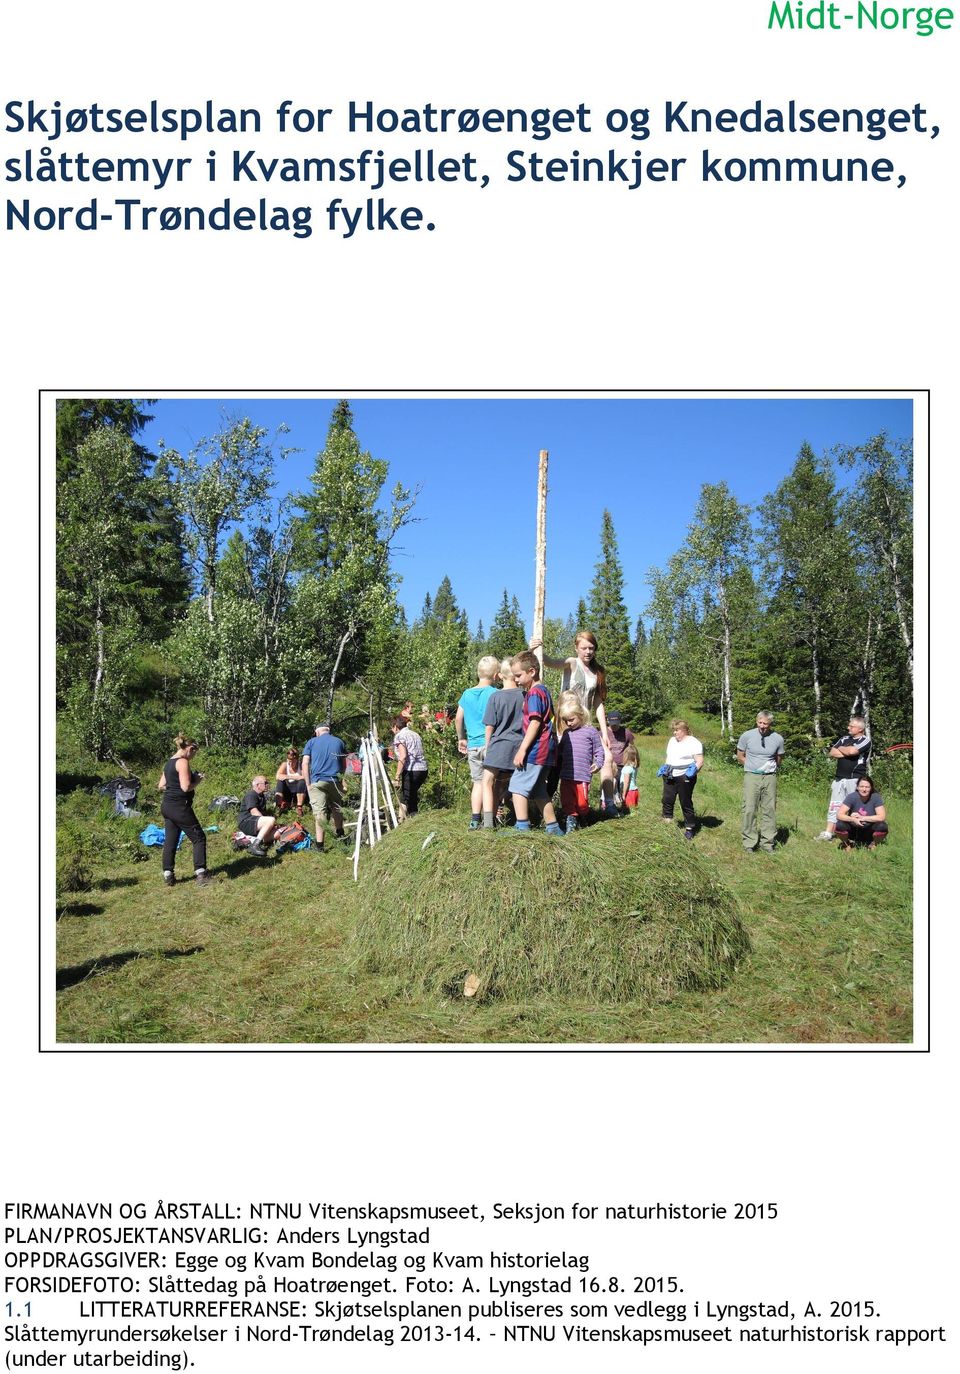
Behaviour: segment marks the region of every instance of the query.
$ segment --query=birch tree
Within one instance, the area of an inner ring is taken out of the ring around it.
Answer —
[[[243,417],[226,424],[215,436],[201,439],[186,455],[160,442],[161,456],[172,475],[176,501],[184,522],[187,547],[204,603],[208,623],[214,624],[217,569],[223,544],[230,532],[261,508],[274,484],[275,453],[266,429]],[[279,447],[279,457],[286,457],[292,450]],[[279,427],[278,437],[287,432],[285,426]]]
[[[729,738],[733,735],[732,664],[736,614],[736,587],[738,578],[748,566],[752,540],[749,508],[736,500],[725,482],[703,485],[689,532],[679,555],[684,565],[690,592],[699,601],[702,623],[711,609],[717,628],[716,638],[720,662],[719,702],[722,734]]]
[[[396,579],[391,570],[391,554],[400,531],[412,521],[417,492],[396,484],[387,497],[384,492],[389,470],[388,463],[362,450],[354,430],[352,410],[344,399],[335,406],[324,449],[317,455],[309,492],[296,502],[302,513],[295,528],[295,564],[302,574],[296,589],[295,604],[301,647],[311,660],[304,667],[322,701],[321,715],[331,715],[338,683],[362,671],[367,637],[394,619]]]
[[[854,472],[858,481],[844,503],[844,512],[851,530],[863,581],[869,578],[881,588],[903,645],[911,688],[914,681],[913,652],[913,552],[912,443],[893,443],[884,431],[862,446],[841,446],[834,452],[841,466]]]
[[[142,463],[131,437],[119,430],[104,427],[93,431],[78,447],[58,495],[58,553],[70,568],[70,577],[58,587],[58,650],[62,697],[67,700],[79,738],[100,760],[109,756],[112,729],[120,712],[138,626],[137,605],[150,591],[140,585],[132,552],[131,525],[142,509],[139,489],[143,481]]]

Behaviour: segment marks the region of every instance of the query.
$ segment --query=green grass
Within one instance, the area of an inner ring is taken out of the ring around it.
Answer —
[[[739,831],[740,775],[708,740],[708,763],[695,794],[702,826],[693,845],[657,820],[659,788],[653,776],[664,746],[661,736],[641,739],[641,815],[569,839],[467,834],[464,813],[426,813],[373,854],[363,857],[364,882],[354,887],[349,853],[309,851],[259,863],[231,853],[228,819],[210,840],[209,861],[218,881],[205,891],[193,887],[188,847],[182,847],[177,867],[185,880],[168,890],[160,882],[159,850],[140,863],[134,836],[144,822],[114,821],[88,791],[73,789],[58,800],[65,847],[81,847],[88,888],[60,893],[57,914],[58,1038],[65,1043],[461,1043],[909,1043],[912,1017],[911,810],[909,802],[887,798],[892,840],[877,852],[846,855],[814,839],[823,823],[827,791],[799,777],[781,779],[778,812],[785,841],[773,856],[743,854]],[[741,922],[751,948],[706,987],[682,976],[683,949],[667,948],[658,982],[655,947],[625,949],[623,935],[632,926],[648,937],[658,927],[625,913],[651,909],[659,872],[677,873],[714,897],[715,917]],[[428,896],[433,937],[419,945],[396,919],[376,933],[386,916],[425,908]],[[478,998],[464,1000],[456,980],[469,970],[482,979]],[[517,893],[530,890],[532,923],[519,930]],[[207,758],[204,796],[227,791]],[[596,902],[600,889],[615,894],[613,917]],[[528,868],[508,874],[521,844]],[[518,941],[507,959],[497,952],[497,940]],[[422,855],[418,845],[433,829],[439,836]],[[575,907],[574,939],[561,924]],[[557,901],[548,902],[554,872]]]

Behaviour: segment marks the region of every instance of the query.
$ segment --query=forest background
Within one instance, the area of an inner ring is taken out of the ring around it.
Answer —
[[[474,678],[479,655],[512,655],[529,637],[513,581],[528,559],[506,561],[472,512],[463,516],[463,539],[473,540],[486,583],[506,582],[492,623],[470,625],[450,578],[438,567],[436,587],[411,619],[399,600],[398,546],[418,516],[418,488],[391,483],[389,461],[364,450],[348,400],[333,404],[327,436],[304,490],[278,494],[277,472],[292,451],[283,425],[274,434],[244,415],[225,416],[217,431],[182,451],[141,442],[152,415],[149,399],[63,399],[57,403],[57,699],[61,766],[164,759],[176,729],[227,752],[302,741],[326,717],[351,745],[374,723],[383,736],[401,703],[411,697],[436,724],[428,733],[433,802],[448,805],[456,736],[441,722]],[[910,750],[883,751],[912,741],[912,447],[910,439],[881,432],[856,445],[837,444],[819,454],[802,442],[790,472],[753,507],[739,500],[724,480],[705,483],[690,499],[687,533],[662,565],[648,569],[644,610],[630,618],[615,518],[603,510],[593,578],[564,616],[547,618],[544,637],[549,656],[568,655],[579,627],[595,631],[611,688],[609,702],[635,731],[649,731],[686,706],[715,719],[722,740],[734,741],[762,706],[774,710],[788,745],[788,768],[830,774],[826,748],[853,710],[868,717],[881,787],[910,791]],[[643,501],[642,476],[636,486],[619,483],[612,503],[628,525],[631,500]],[[680,497],[668,515],[682,528]]]

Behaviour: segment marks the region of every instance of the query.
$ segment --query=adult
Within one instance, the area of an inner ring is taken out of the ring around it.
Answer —
[[[395,785],[400,789],[401,799],[399,812],[401,821],[417,813],[419,792],[428,774],[427,766],[422,738],[402,714],[394,723],[394,757],[396,766]]]
[[[886,840],[888,833],[885,808],[882,796],[875,791],[872,779],[866,775],[857,780],[854,790],[848,794],[838,809],[836,821],[836,833],[840,841],[842,851],[848,851],[856,845],[862,845],[869,849],[874,849]]]
[[[275,803],[279,812],[286,812],[291,805],[295,805],[298,818],[302,818],[305,799],[307,795],[307,785],[303,772],[300,752],[295,748],[291,747],[276,773]]]
[[[781,735],[773,731],[773,714],[764,710],[757,713],[756,728],[742,733],[737,743],[737,758],[744,770],[744,795],[742,815],[742,837],[744,849],[752,853],[758,848],[765,853],[773,852],[776,836],[776,808],[777,774],[784,755],[784,741]]]
[[[306,742],[303,749],[302,770],[306,782],[310,805],[314,815],[316,844],[319,851],[323,852],[326,827],[331,820],[337,839],[344,839],[344,827],[342,809],[343,795],[339,781],[347,751],[343,741],[331,733],[330,723],[316,724],[314,736]]]
[[[197,742],[180,733],[174,739],[175,752],[166,762],[157,784],[162,793],[161,808],[165,832],[162,854],[163,881],[166,886],[173,886],[175,882],[174,866],[177,847],[181,833],[186,834],[192,845],[195,880],[198,886],[207,886],[213,881],[206,870],[206,839],[204,831],[193,810],[193,802],[196,784],[203,779],[203,774],[194,772],[190,766],[199,746]]]
[[[692,798],[697,779],[704,760],[704,748],[701,742],[690,733],[688,723],[682,719],[674,719],[671,723],[672,736],[666,747],[666,761],[661,770],[662,780],[662,819],[668,823],[673,823],[675,804],[679,799],[685,827],[684,838],[691,841],[695,836],[696,819]]]
[[[858,780],[867,775],[872,746],[864,718],[859,716],[851,716],[848,725],[848,733],[838,738],[829,751],[829,757],[837,761],[835,778],[832,784],[826,827],[817,837],[820,841],[833,841],[836,830],[839,810],[845,799],[854,790]]]
[[[627,727],[623,725],[621,711],[612,708],[606,715],[608,730],[608,742],[614,770],[614,787],[615,797],[620,791],[620,776],[624,763],[624,750],[635,743],[634,733]]]
[[[598,642],[595,633],[580,629],[575,636],[575,655],[564,659],[553,659],[542,653],[543,666],[561,670],[561,692],[575,691],[587,711],[595,716],[604,749],[604,762],[600,771],[602,800],[601,815],[604,819],[616,818],[618,813],[615,802],[615,772],[605,708],[607,693],[606,672],[597,660]],[[536,637],[529,640],[530,650],[542,649],[542,638]]]
[[[249,848],[249,852],[259,857],[264,857],[271,842],[277,822],[275,818],[266,812],[267,801],[266,794],[268,783],[267,775],[259,774],[252,778],[250,788],[245,794],[241,802],[238,823],[238,828],[242,833],[251,837],[254,842]]]

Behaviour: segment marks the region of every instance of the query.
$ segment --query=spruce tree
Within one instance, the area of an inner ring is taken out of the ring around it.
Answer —
[[[506,657],[511,657],[526,648],[528,639],[524,625],[518,600],[515,595],[511,598],[504,587],[501,603],[493,621],[487,643],[487,652],[501,660]]]
[[[607,711],[616,708],[622,712],[625,723],[631,726],[638,723],[641,709],[633,667],[633,656],[628,615],[624,598],[624,581],[614,526],[610,512],[604,509],[600,537],[600,558],[595,567],[595,576],[590,590],[586,624],[580,627],[591,629],[598,639],[598,659],[603,665],[607,675]]]

